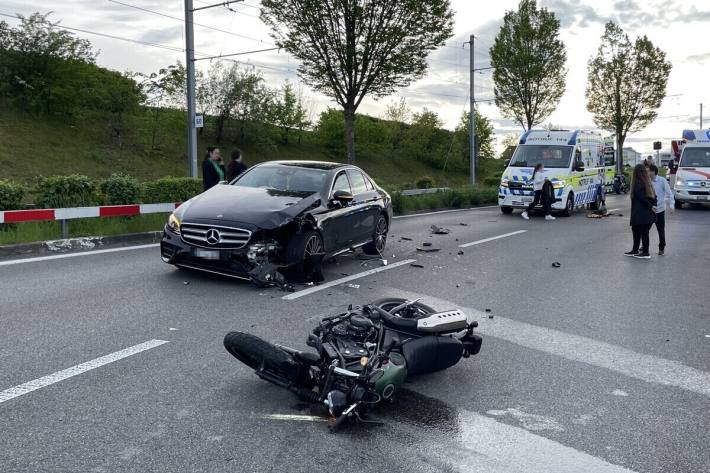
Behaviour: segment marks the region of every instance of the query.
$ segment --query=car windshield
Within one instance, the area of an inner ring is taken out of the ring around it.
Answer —
[[[679,165],[683,167],[710,167],[710,147],[694,147],[690,148],[685,148],[682,155],[681,160]]]
[[[260,188],[293,193],[308,194],[319,192],[323,189],[328,171],[321,169],[306,168],[294,166],[259,166],[250,170],[237,179],[233,184],[234,186]]]
[[[533,167],[541,163],[547,168],[565,168],[569,167],[573,146],[537,145],[519,145],[516,149],[510,163],[511,167]]]

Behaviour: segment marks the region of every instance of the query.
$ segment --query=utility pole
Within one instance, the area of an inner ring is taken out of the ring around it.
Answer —
[[[196,124],[195,71],[194,30],[193,15],[195,11],[218,7],[228,7],[230,4],[239,2],[244,0],[229,0],[218,3],[197,8],[193,8],[193,0],[185,0],[185,39],[186,45],[185,50],[186,54],[187,94],[187,140],[188,160],[189,176],[196,179],[198,175],[197,166],[197,141]]]
[[[186,49],[187,97],[187,141],[189,176],[196,180],[197,176],[197,136],[195,124],[196,109],[195,90],[194,32],[193,15],[193,0],[185,0],[185,31]]]
[[[470,118],[469,134],[470,148],[470,182],[473,187],[475,185],[476,163],[477,156],[476,156],[475,127],[475,116],[476,112],[475,107],[475,97],[474,93],[475,75],[474,57],[475,59],[474,48],[475,35],[470,35],[470,40],[469,44],[470,48]]]

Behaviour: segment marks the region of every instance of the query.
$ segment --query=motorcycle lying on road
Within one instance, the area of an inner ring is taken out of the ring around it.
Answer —
[[[345,421],[352,419],[367,423],[378,423],[363,417],[367,410],[385,400],[391,399],[408,377],[443,370],[480,351],[482,338],[473,332],[478,323],[468,321],[467,316],[459,310],[437,311],[421,302],[389,297],[361,307],[348,307],[346,312],[322,318],[307,339],[307,345],[315,350],[306,352],[270,343],[256,336],[242,332],[229,332],[224,339],[224,345],[229,353],[253,369],[259,378],[292,391],[303,401],[326,405],[332,418],[331,429],[335,430]]]
[[[629,186],[624,175],[622,174],[615,174],[613,182],[613,188],[614,192],[618,195],[622,193],[626,194],[629,190]]]

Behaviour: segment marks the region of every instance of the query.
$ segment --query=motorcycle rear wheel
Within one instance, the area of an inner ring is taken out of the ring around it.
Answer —
[[[413,319],[417,319],[436,312],[436,310],[431,307],[420,302],[417,302],[408,307],[408,309],[416,309],[419,314],[412,316],[411,310],[405,311],[399,311],[393,315],[404,318]],[[384,298],[375,301],[371,304],[388,312],[398,306],[407,301],[407,299],[399,298]]]
[[[267,369],[277,372],[294,381],[298,376],[300,365],[291,355],[274,345],[254,335],[241,332],[229,332],[224,339],[224,345],[228,352],[236,358],[254,370]]]

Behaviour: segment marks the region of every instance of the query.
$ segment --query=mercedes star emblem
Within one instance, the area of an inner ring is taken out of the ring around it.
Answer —
[[[221,238],[219,231],[216,229],[212,228],[207,231],[206,235],[206,239],[207,243],[211,245],[215,245],[220,242]]]

